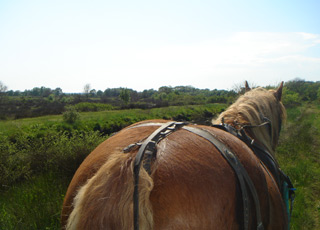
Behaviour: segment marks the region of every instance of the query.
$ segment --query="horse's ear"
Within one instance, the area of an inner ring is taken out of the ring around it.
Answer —
[[[245,81],[245,92],[247,92],[251,90],[251,87],[250,89],[249,85],[247,81]]]
[[[274,94],[276,98],[280,101],[281,101],[282,93],[283,85],[283,81],[282,81],[279,87]]]

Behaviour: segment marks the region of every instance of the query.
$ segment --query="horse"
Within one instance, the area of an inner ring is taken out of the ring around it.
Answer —
[[[61,216],[62,229],[136,229],[144,230],[217,229],[288,229],[288,215],[282,192],[280,169],[275,157],[275,151],[278,141],[282,122],[286,119],[286,112],[281,100],[283,83],[275,90],[260,88],[250,89],[246,82],[246,92],[212,122],[212,126],[199,125],[163,120],[148,120],[139,122],[123,129],[103,142],[85,159],[76,172],[65,195]],[[259,155],[270,160],[271,167]],[[253,146],[260,150],[258,155]]]

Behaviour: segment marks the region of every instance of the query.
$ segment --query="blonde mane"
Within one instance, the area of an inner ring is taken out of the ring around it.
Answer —
[[[273,155],[279,138],[279,134],[281,126],[281,122],[286,119],[286,112],[281,100],[282,84],[278,91],[274,90],[267,90],[260,87],[249,91],[239,97],[235,103],[233,104],[215,120],[212,121],[213,124],[225,123],[230,125],[239,130],[243,127],[248,136],[249,136],[264,147]],[[261,124],[266,121],[266,119],[270,121],[271,125],[266,125],[258,127],[244,127],[247,125],[256,126]],[[277,98],[277,93],[280,95]]]

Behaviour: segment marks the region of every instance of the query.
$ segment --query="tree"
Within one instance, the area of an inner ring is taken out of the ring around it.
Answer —
[[[169,86],[163,86],[158,89],[159,93],[164,93],[168,94],[172,92],[172,90],[173,90],[171,86],[167,87]]]
[[[53,91],[54,95],[58,97],[62,95],[63,93],[62,89],[58,87],[59,88],[57,88],[54,90]]]
[[[5,93],[7,90],[7,86],[5,86],[0,80],[0,93]]]
[[[121,96],[119,96],[124,103],[127,104],[128,104],[128,103],[130,100],[130,90],[126,88],[122,89],[121,88],[120,95]]]
[[[282,100],[283,104],[287,107],[292,107],[297,106],[301,104],[301,99],[298,93],[291,90],[287,88],[283,88],[283,93],[282,91],[283,96]]]
[[[88,98],[89,97],[89,93],[91,88],[90,84],[86,84],[84,87],[84,93],[87,97]]]
[[[7,85],[6,87],[0,80],[0,100],[2,100],[3,99],[8,88],[7,89]]]
[[[49,88],[47,88],[42,86],[40,89],[41,95],[43,97],[48,97],[51,93],[52,90]]]
[[[232,90],[239,94],[244,94],[246,91],[257,87],[255,83],[250,83],[250,84],[246,81],[243,83],[238,83],[233,85]]]
[[[97,95],[97,91],[95,89],[91,89],[93,90],[90,90],[90,95],[91,97],[95,97]]]
[[[98,90],[96,94],[98,97],[102,97],[103,95],[103,91],[99,90]]]

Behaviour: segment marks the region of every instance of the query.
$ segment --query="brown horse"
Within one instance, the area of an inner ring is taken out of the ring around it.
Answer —
[[[258,213],[261,217],[261,221],[264,229],[286,229],[288,225],[288,218],[279,183],[272,172],[252,150],[249,144],[222,128],[197,125],[186,125],[185,128],[179,128],[158,139],[155,147],[157,151],[150,163],[149,167],[141,167],[139,176],[138,191],[139,206],[138,213],[139,230],[184,229],[257,229]],[[84,161],[78,169],[71,182],[65,197],[62,213],[62,227],[68,229],[134,229],[134,200],[133,196],[135,187],[134,170],[136,157],[139,152],[140,144],[130,145],[143,142],[162,125],[169,121],[161,120],[152,120],[134,124],[122,130],[99,145]],[[213,123],[218,124],[223,123],[235,132],[241,132],[251,143],[255,142],[264,152],[274,159],[282,121],[286,115],[281,99],[283,82],[277,90],[267,90],[259,88],[248,91],[216,119]],[[213,145],[210,140],[190,131],[192,129],[207,133],[234,154],[251,179],[257,195],[257,200],[250,194],[248,200],[249,218],[245,227],[244,193],[235,171],[223,155],[218,147]],[[276,160],[274,164],[278,167]],[[259,203],[258,207],[254,203]]]

